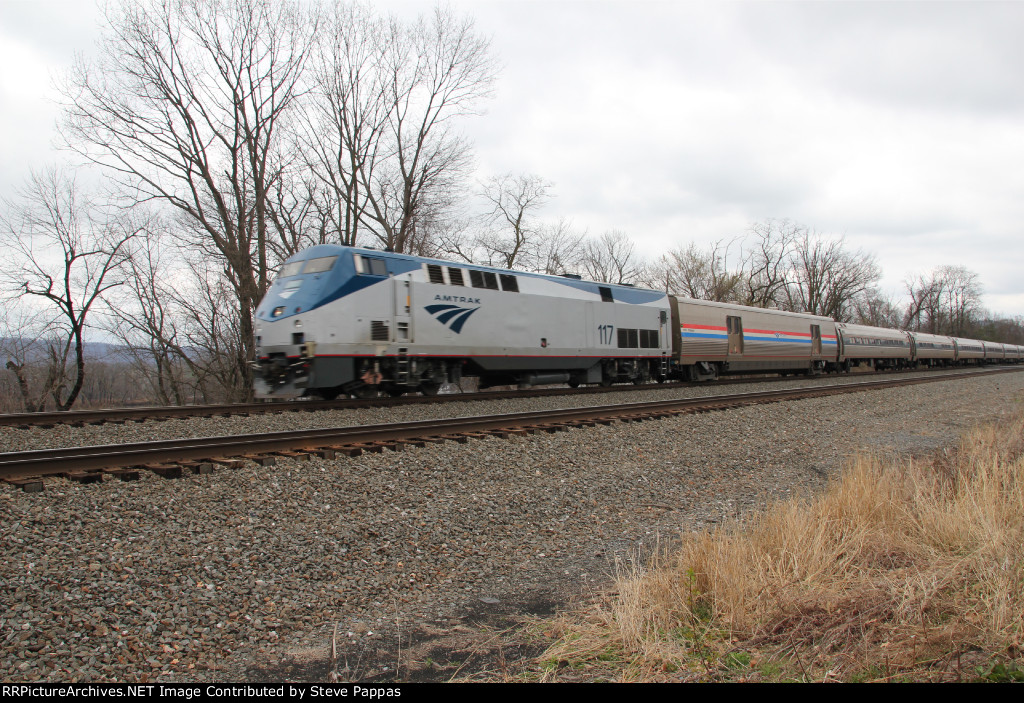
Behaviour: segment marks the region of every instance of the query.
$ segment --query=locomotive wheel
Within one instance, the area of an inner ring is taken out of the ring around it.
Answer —
[[[371,399],[379,397],[379,388],[375,386],[363,386],[352,392],[353,397],[360,399]]]
[[[440,384],[434,382],[427,381],[420,383],[419,390],[423,396],[435,396],[439,393]]]

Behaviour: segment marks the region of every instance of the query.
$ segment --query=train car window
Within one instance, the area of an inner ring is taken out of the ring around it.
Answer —
[[[602,286],[599,286],[599,291],[601,296],[602,302],[615,302],[610,288]]]
[[[469,270],[470,278],[472,287],[477,288],[484,288],[483,276],[483,272],[475,270]]]
[[[499,276],[502,290],[512,292],[519,292],[517,279],[514,275],[500,274]]]
[[[485,288],[493,290],[499,290],[499,288],[496,274],[489,272],[484,272]]]
[[[449,280],[451,285],[465,286],[465,284],[461,269],[450,267],[448,267]]]
[[[427,264],[426,266],[428,274],[429,283],[444,284],[444,277],[442,271],[441,266],[432,264]]]
[[[304,274],[320,273],[328,271],[332,268],[338,257],[336,256],[331,256],[327,257],[322,257],[311,259],[306,261],[306,265],[303,270]]]
[[[301,271],[303,266],[307,262],[303,261],[286,263],[282,268],[278,278],[284,278],[296,275]]]

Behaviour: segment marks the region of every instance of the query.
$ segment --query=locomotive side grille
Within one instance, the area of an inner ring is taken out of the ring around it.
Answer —
[[[441,266],[437,265],[429,264],[427,266],[429,281],[436,284],[444,284],[444,279]]]
[[[389,341],[390,337],[388,321],[379,321],[375,320],[371,322],[371,340],[376,341]]]

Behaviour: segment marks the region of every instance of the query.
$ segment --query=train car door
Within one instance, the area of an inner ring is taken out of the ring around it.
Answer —
[[[822,353],[822,345],[820,325],[810,325],[811,339],[811,356],[812,360],[820,360]]]
[[[727,316],[726,321],[727,321],[728,353],[729,358],[733,357],[742,356],[744,349],[743,328],[741,316]]]
[[[392,341],[399,344],[408,343],[413,341],[411,288],[411,281],[406,278],[393,278],[394,316],[393,336]]]

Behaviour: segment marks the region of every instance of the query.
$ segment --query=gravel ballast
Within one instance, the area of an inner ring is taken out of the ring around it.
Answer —
[[[947,445],[973,424],[1015,410],[1024,389],[1024,374],[1014,373],[567,431],[506,439],[491,438],[337,460],[281,460],[274,468],[246,467],[170,481],[145,473],[140,481],[80,485],[56,479],[39,495],[0,485],[4,559],[0,564],[0,673],[9,681],[211,681],[240,679],[251,669],[294,660],[302,651],[326,655],[333,640],[380,654],[390,646],[386,637],[460,626],[460,617],[482,605],[566,604],[573,596],[607,585],[615,569],[661,538],[713,525],[776,500],[821,488],[859,450],[921,454]],[[76,428],[29,429],[7,434],[4,451],[169,437],[271,431],[342,424],[334,413],[293,414]],[[613,400],[583,396],[449,405],[349,412],[346,425],[460,414],[481,414],[626,401],[620,394]],[[712,394],[759,389],[751,387],[687,389],[687,393]]]

